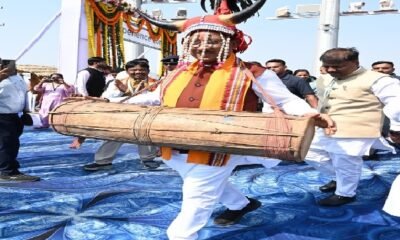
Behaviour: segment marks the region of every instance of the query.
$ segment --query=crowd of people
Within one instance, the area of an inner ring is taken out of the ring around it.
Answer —
[[[337,206],[355,201],[356,191],[361,174],[362,156],[368,155],[370,149],[395,150],[385,139],[399,144],[399,109],[395,103],[399,101],[399,81],[394,72],[393,62],[381,61],[372,64],[372,70],[366,70],[359,65],[357,49],[351,48],[337,48],[326,51],[321,57],[322,66],[326,72],[314,81],[306,69],[300,69],[291,74],[282,59],[269,59],[264,66],[247,62],[245,66],[249,67],[262,88],[274,90],[268,92],[279,107],[288,114],[297,115],[315,114],[324,122],[318,130],[306,158],[307,163],[331,177],[332,181],[320,187],[320,191],[334,193],[317,203],[324,206]],[[150,67],[147,59],[141,58],[127,62],[123,71],[118,75],[105,71],[107,67],[103,58],[95,57],[88,60],[89,68],[79,72],[75,85],[66,84],[61,73],[55,73],[40,80],[32,90],[41,94],[39,115],[42,128],[49,128],[48,118],[49,112],[71,96],[88,96],[115,101],[125,97],[127,104],[158,105],[162,102],[168,107],[191,107],[209,109],[219,109],[221,104],[200,107],[203,98],[215,97],[203,95],[209,78],[219,70],[212,67],[217,58],[216,51],[201,55],[202,42],[188,50],[203,64],[185,66],[181,71],[194,71],[192,79],[184,82],[184,86],[174,85],[173,79],[164,78],[172,82],[162,89],[158,85],[160,80],[149,77]],[[230,225],[238,222],[243,215],[258,208],[262,204],[257,200],[243,195],[228,182],[228,178],[235,167],[243,164],[264,164],[267,160],[256,157],[223,156],[225,160],[216,168],[212,159],[206,164],[185,161],[197,154],[186,151],[151,146],[139,145],[138,151],[141,162],[146,169],[156,169],[161,165],[160,156],[169,167],[176,170],[183,178],[183,200],[181,212],[170,226],[168,234],[171,239],[178,239],[182,236],[196,237],[196,232],[207,222],[217,201],[222,202],[228,209],[213,221],[220,225]],[[28,89],[23,79],[17,74],[12,65],[2,66],[0,88],[0,117],[1,129],[0,142],[1,172],[0,179],[11,181],[38,181],[39,177],[26,175],[18,171],[19,165],[17,159],[19,144],[19,137],[22,133],[23,125],[18,116],[18,112],[24,112],[24,96]],[[82,167],[87,171],[107,170],[112,168],[112,162],[123,142],[105,141],[94,154],[94,162]],[[212,32],[196,30],[196,37],[201,41],[209,40],[221,43],[216,48],[222,48],[221,36]],[[268,112],[272,110],[257,86],[247,83],[250,91],[258,96],[263,106],[261,111]],[[226,68],[233,68],[240,59],[236,57],[234,47],[229,45],[230,51],[223,60],[223,64],[232,64]],[[172,55],[161,60],[170,72],[178,66],[178,56]],[[393,127],[383,136],[381,131],[384,123],[380,120],[385,115]],[[177,100],[170,101],[169,87],[182,89]],[[77,136],[73,147],[77,148],[85,141]],[[209,159],[222,158],[211,153]],[[310,82],[315,82],[315,91],[310,86]],[[93,61],[103,67],[93,67]],[[360,118],[365,120],[364,124],[357,123]],[[210,186],[206,191],[202,189],[205,184]],[[22,102],[10,101],[11,97]],[[224,94],[224,85],[219,93]],[[239,104],[241,99],[232,99]],[[160,100],[160,90],[164,94]],[[397,198],[396,194],[391,194],[392,198]],[[197,209],[192,206],[202,206]],[[189,33],[188,38],[194,37]],[[357,124],[357,128],[351,128]]]
[[[188,20],[184,25],[152,19],[143,13],[139,13],[154,25],[183,33],[181,58],[169,56],[161,60],[167,68],[167,74],[160,79],[149,78],[150,67],[147,59],[141,58],[128,61],[121,73],[114,75],[102,57],[88,58],[88,68],[79,72],[74,86],[66,84],[61,73],[55,73],[42,81],[33,89],[43,94],[39,113],[43,127],[48,127],[48,113],[69,96],[88,96],[118,103],[124,98],[124,104],[159,105],[182,108],[196,108],[207,110],[252,111],[273,112],[273,106],[277,105],[284,113],[297,116],[306,116],[315,118],[317,129],[305,162],[331,178],[330,182],[320,187],[320,191],[332,194],[316,202],[322,206],[338,206],[355,201],[364,156],[370,154],[370,149],[381,149],[395,152],[394,144],[400,144],[400,80],[394,73],[394,64],[389,61],[379,61],[372,64],[371,70],[364,69],[359,62],[359,52],[354,48],[336,48],[327,50],[320,58],[322,63],[320,78],[314,79],[307,69],[299,69],[291,73],[282,59],[270,59],[264,64],[241,60],[236,54],[245,51],[250,43],[236,25],[246,20],[261,8],[265,1],[259,0],[252,5],[233,13],[225,3],[218,6],[217,14]],[[260,207],[262,202],[243,194],[227,180],[238,165],[261,164],[267,167],[275,167],[280,161],[261,157],[236,155],[140,145],[138,149],[141,162],[148,169],[157,169],[162,162],[179,173],[183,181],[181,210],[167,230],[169,239],[197,239],[197,232],[205,226],[219,201],[227,209],[213,220],[215,224],[225,226],[237,223],[246,214]],[[17,157],[19,145],[19,138],[23,128],[18,113],[23,111],[27,89],[23,81],[16,73],[14,65],[1,66],[0,80],[0,180],[35,181],[40,178],[19,173]],[[104,141],[94,156],[94,162],[83,166],[86,171],[105,170],[111,168],[113,159],[123,142]],[[398,194],[391,192],[385,208],[389,213],[398,214],[400,209],[395,206]],[[79,148],[85,139],[77,136],[70,148]],[[386,135],[382,135],[385,115],[388,120]],[[242,91],[246,94],[234,94]],[[225,18],[219,17],[228,13]],[[267,99],[273,99],[273,104]]]

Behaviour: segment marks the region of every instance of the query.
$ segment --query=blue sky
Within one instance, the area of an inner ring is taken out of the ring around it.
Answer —
[[[243,60],[258,61],[262,63],[271,58],[280,58],[286,60],[288,67],[293,70],[300,68],[314,69],[316,55],[318,18],[291,20],[282,20],[274,21],[265,19],[269,17],[273,17],[277,8],[287,5],[293,13],[297,4],[315,4],[321,2],[317,0],[269,0],[260,12],[258,17],[254,17],[237,27],[253,38],[253,43],[245,53],[240,55]],[[399,26],[400,14],[384,14],[386,15],[363,16],[348,16],[340,18],[339,35],[339,47],[357,47],[360,52],[360,60],[362,65],[369,68],[371,63],[377,60],[389,60],[394,62],[398,69],[397,73],[400,74],[400,31]],[[0,47],[0,57],[5,58],[15,58],[56,14],[60,10],[61,0],[0,0],[0,6],[4,7],[0,11],[0,23],[6,23],[0,29],[1,42]],[[59,20],[55,23],[36,45],[19,60],[19,64],[33,64],[57,66],[59,59]],[[178,7],[187,7],[189,17],[203,14],[199,3],[191,3],[189,4],[144,4],[143,8],[150,10],[158,8],[163,10],[164,17],[173,18]],[[375,10],[379,8],[378,0],[366,0],[365,10]],[[145,54],[155,66],[157,62],[158,54],[154,49]],[[346,11],[351,0],[341,0],[341,11]],[[399,0],[396,6],[400,6]]]

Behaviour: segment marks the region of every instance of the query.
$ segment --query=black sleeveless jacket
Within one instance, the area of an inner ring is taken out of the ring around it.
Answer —
[[[104,90],[106,84],[105,81],[105,77],[103,73],[93,68],[87,68],[84,70],[87,70],[90,74],[90,76],[86,84],[86,88],[89,96],[98,97],[100,97]]]

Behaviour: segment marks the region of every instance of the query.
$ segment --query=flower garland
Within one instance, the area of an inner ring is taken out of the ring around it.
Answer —
[[[162,35],[161,48],[161,57],[163,58],[169,55],[177,55],[177,48],[176,39],[174,43],[170,43],[172,42],[168,40],[169,36],[170,38],[169,31],[163,31]],[[164,76],[166,69],[164,65],[162,63],[158,70],[158,74],[161,76]]]
[[[116,35],[117,35],[115,31],[116,31],[116,30],[115,26],[110,26],[111,30],[111,34],[109,39],[111,43],[112,46],[115,46],[116,50],[118,50],[116,40]],[[116,51],[112,51],[112,64],[113,66],[117,66],[117,62],[116,57],[117,59],[117,55]]]
[[[165,40],[169,42],[171,44],[176,44],[177,38],[177,33],[163,29],[158,28],[160,27],[155,27],[145,20],[146,19],[137,18],[125,13],[123,17],[129,31],[133,33],[137,33],[141,31],[144,25],[146,25],[147,30],[149,34],[150,39],[154,41],[155,41],[159,40],[162,36],[166,36]]]
[[[100,3],[107,4],[111,6],[116,7],[121,11],[128,13],[133,13],[131,4],[123,0],[95,0],[96,3]]]
[[[108,26],[104,24],[101,25],[103,26],[101,26],[103,30],[102,33],[102,40],[101,38],[102,44],[102,50],[103,56],[106,60],[107,64],[110,65],[111,61],[109,52],[109,48],[108,35],[109,35]]]
[[[120,37],[117,43],[117,36],[123,36],[123,29],[120,27],[115,27],[123,24],[123,14],[120,7],[115,5],[111,1],[85,0],[85,12],[87,20],[88,30],[88,39],[89,57],[96,56],[102,56],[111,67],[116,68],[121,68],[124,64],[124,55],[121,51],[125,50],[120,46],[124,44],[119,41],[124,39]]]
[[[85,3],[85,7],[84,7],[87,23],[88,31],[88,51],[89,51],[88,55],[91,56],[95,56],[95,51],[96,53],[95,46],[94,27],[94,23],[93,10],[90,6],[89,2],[87,0]]]
[[[123,12],[119,11],[118,7],[107,4],[94,2],[96,1],[94,0],[88,0],[96,16],[104,23],[108,25],[113,25],[117,23],[121,19],[122,13]]]
[[[177,33],[155,27],[145,20],[143,19],[134,18],[131,5],[122,0],[85,0],[85,11],[88,29],[88,53],[89,57],[96,56],[101,56],[106,59],[107,64],[108,64],[115,68],[123,68],[125,60],[124,47],[124,39],[123,24],[125,23],[129,31],[136,33],[140,32],[145,25],[152,41],[157,41],[161,39],[162,45],[162,55],[165,56],[169,54],[176,54]]]
[[[117,23],[116,34],[117,32],[116,36],[117,54],[117,66],[124,66],[125,53],[124,44],[124,38],[123,25],[123,21],[120,21],[118,25]]]

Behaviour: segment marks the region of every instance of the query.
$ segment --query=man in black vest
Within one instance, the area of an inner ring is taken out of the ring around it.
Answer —
[[[104,90],[105,86],[105,78],[104,74],[103,69],[107,67],[105,59],[101,57],[92,57],[88,59],[88,67],[78,72],[77,78],[75,82],[75,86],[78,94],[82,96],[87,96],[100,97]]]
[[[88,67],[78,72],[77,77],[75,82],[76,94],[79,96],[83,96],[100,97],[104,90],[106,85],[106,81],[105,76],[103,71],[107,66],[105,59],[101,57],[92,57],[88,59]],[[76,137],[72,143],[71,142],[70,148],[74,148],[76,149],[80,147],[84,140],[84,138],[80,137]]]

